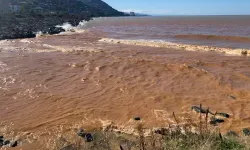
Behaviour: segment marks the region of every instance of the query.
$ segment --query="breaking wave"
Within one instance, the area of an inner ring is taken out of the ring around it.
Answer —
[[[72,26],[70,23],[66,22],[61,25],[57,25],[54,27],[59,27],[63,28],[66,32],[63,32],[59,34],[63,34],[67,33],[65,34],[72,33],[81,33],[85,31],[86,24],[89,22],[82,20],[84,21],[78,22],[80,23],[76,26]],[[45,34],[41,31],[37,31],[39,32],[36,32],[36,37],[47,35]]]
[[[72,26],[70,23],[67,22],[61,25],[57,25],[56,27],[60,27],[64,29],[66,31],[70,31],[74,30],[75,31],[79,30],[83,30],[88,22],[86,21],[83,21],[79,22],[80,23],[76,26]]]

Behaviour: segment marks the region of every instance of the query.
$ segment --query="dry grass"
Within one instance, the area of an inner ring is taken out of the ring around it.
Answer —
[[[176,123],[168,126],[168,127],[155,130],[151,130],[150,134],[144,134],[150,129],[145,129],[140,121],[134,121],[137,125],[136,130],[138,132],[133,135],[124,134],[122,133],[112,132],[112,128],[108,131],[102,131],[100,130],[91,132],[95,141],[90,142],[86,142],[83,138],[78,136],[77,133],[80,128],[81,124],[78,124],[69,129],[61,126],[56,129],[48,131],[43,132],[38,135],[30,133],[14,133],[11,126],[4,126],[0,124],[0,134],[2,134],[6,137],[19,138],[22,140],[22,143],[34,143],[39,144],[40,149],[49,150],[118,150],[122,148],[125,150],[245,150],[250,149],[250,138],[246,136],[222,136],[220,132],[219,128],[209,125],[208,112],[204,114],[199,114],[199,118],[200,118],[198,122],[193,122],[192,120],[187,118],[185,124],[180,124],[176,115],[173,112],[173,117]]]
[[[108,131],[98,131],[92,132],[94,137],[94,141],[89,143],[84,141],[84,139],[76,136],[77,129],[65,132],[63,129],[61,129],[51,135],[57,135],[52,142],[48,142],[46,148],[52,150],[58,150],[68,145],[72,145],[72,149],[79,150],[119,150],[121,145],[126,150],[241,150],[250,149],[250,138],[245,136],[240,137],[226,136],[222,136],[219,129],[215,127],[211,127],[208,123],[208,113],[205,114],[205,117],[201,117],[197,125],[191,121],[184,124],[180,125],[177,118],[173,112],[173,117],[176,122],[174,125],[170,125],[166,128],[162,128],[157,130],[152,130],[150,135],[145,136],[145,131],[149,129],[143,128],[143,124],[139,122],[136,128],[138,133],[136,133],[137,136],[133,135],[129,135]],[[194,133],[194,126],[196,129]]]

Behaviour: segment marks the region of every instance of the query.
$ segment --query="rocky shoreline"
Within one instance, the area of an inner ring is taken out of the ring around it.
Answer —
[[[60,25],[64,23],[68,23],[73,26],[77,26],[81,20],[88,21],[92,19],[90,18],[97,17],[120,16],[124,16],[125,14],[116,10],[104,2],[100,0],[95,0],[91,1],[87,0],[72,0],[68,1],[40,0],[2,0],[0,3],[0,40],[7,39],[30,38],[35,37],[37,32],[49,34],[55,34],[65,31],[59,27],[55,27],[56,25]],[[12,7],[15,6],[15,9]]]
[[[50,14],[42,14],[44,15],[38,14],[0,14],[0,23],[1,21],[0,28],[0,40],[9,39],[31,38],[32,38],[36,37],[36,33],[40,32],[44,34],[57,34],[65,31],[63,28],[54,26],[62,24],[66,22],[67,22],[71,24],[72,26],[76,26],[80,23],[79,22],[84,20],[88,21],[92,18],[87,16],[81,15],[76,15]]]

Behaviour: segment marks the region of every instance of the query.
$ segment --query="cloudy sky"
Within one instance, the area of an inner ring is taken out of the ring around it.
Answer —
[[[121,11],[135,11],[135,12],[151,14],[156,15],[242,15],[249,14],[250,16],[250,0],[102,0],[109,4],[116,9],[117,9]]]

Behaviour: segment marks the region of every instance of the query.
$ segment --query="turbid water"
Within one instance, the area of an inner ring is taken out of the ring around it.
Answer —
[[[250,48],[250,16],[168,16],[166,17],[148,17],[132,18],[134,17],[126,18],[102,18],[96,19],[87,25],[88,28],[94,28],[94,30],[99,30],[108,33],[108,37],[112,38],[127,39],[137,39],[156,40],[173,42],[189,44],[202,45],[222,47],[231,48]]]
[[[122,25],[130,26],[130,22],[148,24],[154,24],[156,21],[147,21],[143,22],[143,18],[124,18],[120,18],[120,25],[115,26],[119,19],[115,17],[114,22],[112,17],[96,26],[96,21],[89,23],[86,32],[49,36],[43,36],[31,39],[0,41],[1,48],[0,61],[0,120],[2,126],[12,124],[14,132],[33,132],[37,133],[60,126],[70,128],[76,124],[88,129],[96,129],[111,125],[115,128],[127,132],[132,132],[135,124],[133,118],[139,116],[146,128],[165,127],[176,122],[171,113],[175,112],[179,123],[185,123],[188,118],[197,120],[197,114],[191,111],[191,106],[201,104],[205,107],[209,107],[211,111],[225,112],[231,115],[227,121],[219,126],[223,132],[231,130],[240,131],[244,128],[250,127],[250,76],[250,62],[248,56],[232,56],[210,51],[187,51],[183,49],[177,49],[162,47],[156,47],[140,45],[130,45],[126,43],[101,41],[102,38],[116,38],[113,33],[106,31],[108,25],[113,23],[115,27],[109,27],[115,29]],[[123,34],[117,33],[117,39],[139,40],[136,38],[129,39],[127,31],[124,39]],[[238,34],[242,37],[250,31],[244,28],[245,32],[240,30]],[[190,22],[183,18],[181,25],[185,26]],[[141,39],[146,40],[147,34]],[[230,43],[231,39],[222,44]],[[149,37],[151,41],[156,38]],[[218,39],[216,34],[213,39]],[[235,29],[229,29],[232,33]],[[205,25],[205,20],[201,18]],[[210,26],[209,21],[206,26]],[[198,34],[201,34],[197,29]]]

